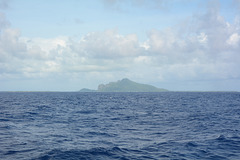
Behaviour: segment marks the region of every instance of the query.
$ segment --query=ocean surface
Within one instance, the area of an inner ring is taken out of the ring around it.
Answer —
[[[117,160],[166,159],[206,159],[219,160],[223,159],[236,160],[240,160],[240,93],[228,92],[174,92],[152,93],[87,93],[69,92],[65,93],[61,92],[2,92],[0,95],[0,159],[7,160],[60,160],[64,159],[77,160]]]

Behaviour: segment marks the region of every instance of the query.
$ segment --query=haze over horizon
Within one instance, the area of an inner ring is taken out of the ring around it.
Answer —
[[[27,0],[0,0],[0,91],[75,91],[85,88],[96,89],[98,85],[127,78],[138,83],[148,84],[174,91],[240,91],[240,0],[234,0],[115,0],[92,0],[88,1],[70,0],[50,0],[37,0],[33,1]]]

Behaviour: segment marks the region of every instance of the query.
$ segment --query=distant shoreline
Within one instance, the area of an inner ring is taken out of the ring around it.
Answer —
[[[176,92],[197,92],[195,93],[200,92],[215,93],[220,92],[218,93],[223,92],[236,92],[236,93],[240,92],[240,91],[170,91],[154,92],[103,92],[99,91],[91,92],[87,92],[71,91],[0,91],[0,93],[38,93],[36,92],[41,93],[58,93],[56,92],[61,93],[69,93],[67,92],[71,93],[75,92],[80,93],[161,93]]]

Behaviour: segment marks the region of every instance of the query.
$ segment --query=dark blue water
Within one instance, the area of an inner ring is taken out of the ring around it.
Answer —
[[[0,159],[8,160],[22,159],[55,160],[68,159],[74,160],[81,159],[97,159],[106,160],[119,159],[123,160],[134,159],[240,159],[240,93],[199,93],[195,92],[181,93],[179,92],[151,93],[45,93],[0,93]]]

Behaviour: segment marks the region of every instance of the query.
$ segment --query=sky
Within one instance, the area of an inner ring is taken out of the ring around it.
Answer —
[[[152,85],[174,91],[240,91],[240,0],[87,0],[0,0],[0,91],[77,91],[83,88],[97,89],[98,85],[127,78],[136,82]]]

